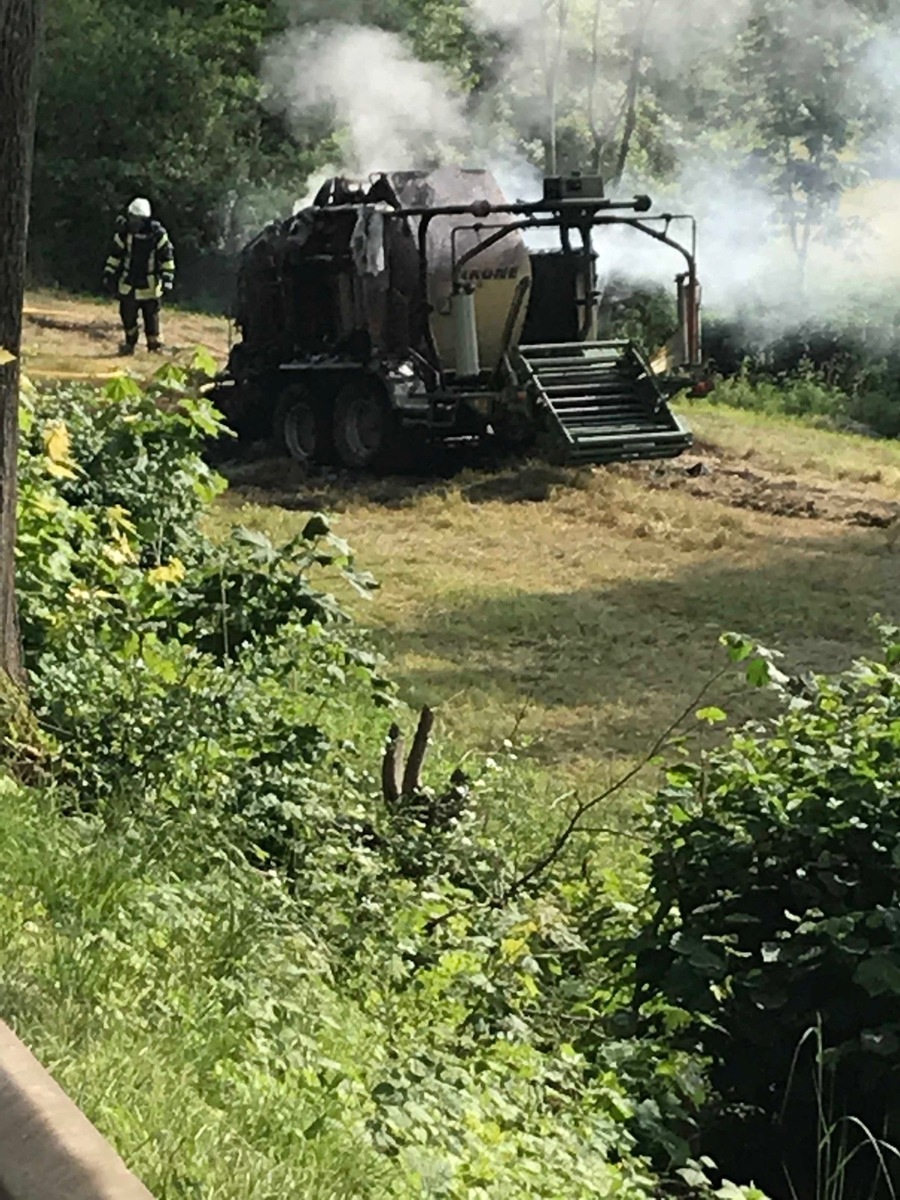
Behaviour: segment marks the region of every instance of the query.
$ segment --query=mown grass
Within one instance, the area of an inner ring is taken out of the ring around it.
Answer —
[[[900,495],[900,442],[819,428],[806,419],[726,407],[708,402],[691,402],[686,408],[686,415],[698,440],[716,445],[733,456],[785,475],[808,479],[817,483],[854,483],[877,489],[882,486],[886,495]]]
[[[199,345],[205,347],[221,362],[229,349],[227,327],[224,319],[184,312],[166,305],[162,318],[162,332],[168,349],[164,357],[145,353],[143,335],[136,355],[124,361],[116,355],[121,336],[117,302],[111,298],[99,299],[76,297],[51,291],[35,291],[27,296],[24,313],[23,340],[23,363],[25,372],[36,380],[51,379],[64,380],[81,379],[101,382],[125,370],[139,379],[146,379],[165,361],[184,362]]]
[[[867,623],[875,612],[896,616],[900,565],[891,530],[865,529],[740,509],[681,490],[654,490],[654,466],[574,471],[528,466],[494,474],[465,473],[453,480],[415,486],[399,481],[291,492],[233,491],[224,502],[219,521],[247,521],[283,538],[298,530],[304,507],[320,504],[340,511],[338,527],[383,586],[361,618],[374,625],[410,702],[437,704],[444,726],[457,741],[487,748],[507,737],[513,723],[533,740],[532,752],[559,781],[593,788],[642,753],[720,666],[719,633],[734,628],[784,652],[791,667],[837,670],[870,644]],[[827,432],[798,422],[696,404],[689,412],[702,448],[682,461],[685,467],[703,456],[702,446],[831,488],[850,480],[860,496],[900,497],[900,453],[895,446]],[[732,712],[745,712],[746,695],[727,686],[723,700]]]

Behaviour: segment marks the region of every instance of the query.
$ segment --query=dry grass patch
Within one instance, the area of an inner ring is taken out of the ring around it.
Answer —
[[[682,406],[683,413],[700,443],[707,443],[748,464],[819,484],[824,482],[863,484],[874,495],[896,498],[900,492],[900,442],[835,432],[815,427],[804,421],[718,406],[708,403],[689,403]]]
[[[410,701],[443,705],[443,724],[465,744],[496,746],[526,709],[523,730],[535,739],[534,754],[576,783],[591,786],[605,778],[611,764],[634,759],[722,661],[716,638],[725,629],[737,629],[785,651],[793,668],[836,669],[870,644],[867,622],[876,610],[896,617],[900,564],[889,530],[851,528],[739,509],[678,490],[653,491],[654,466],[583,471],[530,467],[496,473],[468,473],[434,485],[384,481],[304,497],[339,513],[338,528],[382,582],[382,590],[362,615],[376,630]],[[303,517],[297,510],[264,503],[267,493],[231,494],[221,519],[252,522],[280,538],[295,531]],[[745,711],[748,696],[724,696],[731,711]],[[833,451],[832,460],[858,452],[852,442]],[[742,425],[725,423],[725,438],[742,434]],[[708,414],[707,437],[717,413]]]
[[[117,304],[114,300],[81,299],[52,292],[36,292],[28,294],[24,312],[23,341],[23,360],[26,373],[35,378],[106,380],[126,369],[140,378],[148,377],[165,359],[183,362],[201,345],[210,350],[218,360],[223,361],[228,351],[227,323],[222,319],[165,308],[163,314],[163,335],[168,347],[164,359],[139,349],[135,356],[125,360],[118,357],[117,348],[121,338]]]

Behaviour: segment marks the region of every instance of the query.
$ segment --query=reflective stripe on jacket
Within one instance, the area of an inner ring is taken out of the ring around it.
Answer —
[[[127,222],[120,218],[113,239],[112,247],[104,268],[104,275],[117,281],[119,296],[132,296],[139,300],[157,299],[162,296],[165,285],[174,283],[175,266],[173,246],[167,232],[159,222],[148,220],[141,231],[134,233],[129,230]]]

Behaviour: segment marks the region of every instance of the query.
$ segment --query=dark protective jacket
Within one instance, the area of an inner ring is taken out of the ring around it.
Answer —
[[[175,266],[173,246],[165,229],[157,220],[147,219],[138,233],[130,232],[126,218],[120,217],[117,221],[111,250],[104,269],[104,278],[116,282],[119,296],[132,296],[138,300],[158,299],[174,282]]]

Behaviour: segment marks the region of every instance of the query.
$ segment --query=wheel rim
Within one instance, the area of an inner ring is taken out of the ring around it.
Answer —
[[[355,396],[348,406],[344,431],[350,451],[359,462],[367,462],[377,455],[382,446],[384,438],[384,410],[377,396]]]
[[[384,410],[379,398],[373,395],[360,395],[352,400],[347,409],[345,418],[344,429],[347,445],[353,456],[357,461],[364,463],[369,461],[377,455],[382,446],[385,430]]]
[[[310,405],[304,402],[298,402],[289,408],[284,417],[283,430],[284,441],[289,454],[296,462],[307,463],[315,457],[317,446],[316,424],[315,415]]]

